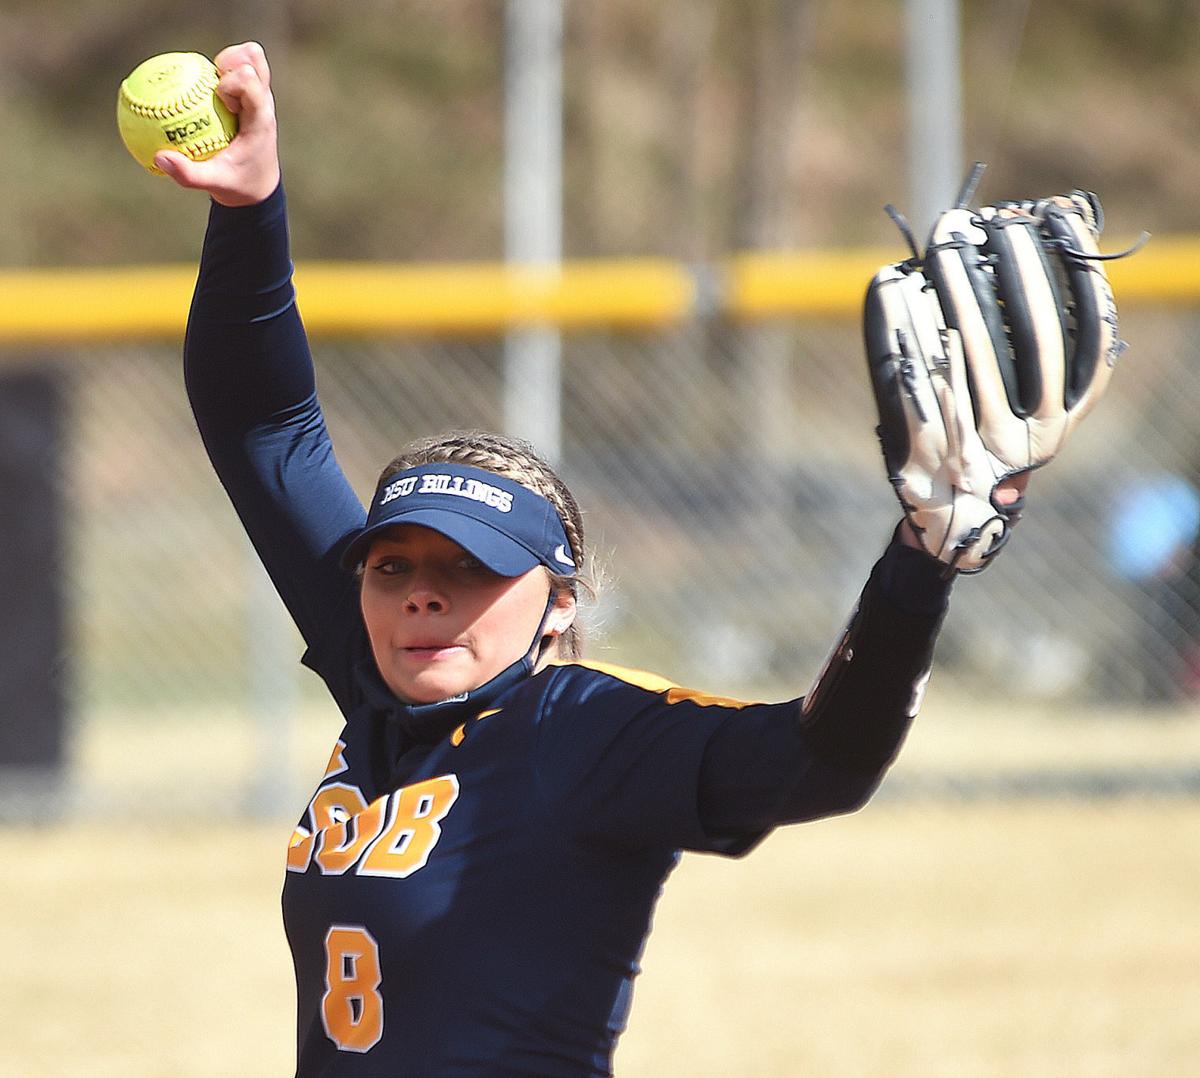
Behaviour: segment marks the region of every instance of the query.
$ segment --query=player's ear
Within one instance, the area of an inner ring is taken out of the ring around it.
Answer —
[[[548,625],[548,634],[554,636],[559,636],[566,632],[574,622],[577,612],[577,605],[576,598],[566,586],[560,586],[557,592]]]

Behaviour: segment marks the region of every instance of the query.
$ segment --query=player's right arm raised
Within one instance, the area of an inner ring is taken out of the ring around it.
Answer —
[[[346,536],[361,526],[366,514],[336,462],[316,393],[314,372],[306,334],[295,303],[284,191],[280,180],[269,72],[260,46],[249,44],[231,47],[218,55],[222,97],[242,120],[231,146],[206,162],[193,162],[169,152],[159,164],[179,184],[208,191],[213,199],[185,341],[184,370],[189,398],[208,454],[270,576],[309,645],[316,644],[334,606],[353,599],[352,579],[339,567],[338,556]]]

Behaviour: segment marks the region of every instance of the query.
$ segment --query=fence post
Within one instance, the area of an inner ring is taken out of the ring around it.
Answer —
[[[508,263],[556,273],[562,255],[562,0],[508,0],[506,11],[507,43],[505,82],[505,252]],[[549,324],[512,328],[505,341],[504,431],[528,439],[550,462],[558,463],[561,451],[561,337],[558,328]]]
[[[62,543],[64,508],[61,497],[66,404],[61,374],[47,363],[0,370],[0,617],[0,821],[43,819],[62,811],[67,702],[64,581],[71,576]]]

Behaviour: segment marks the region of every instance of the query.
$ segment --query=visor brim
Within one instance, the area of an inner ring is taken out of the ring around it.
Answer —
[[[540,558],[516,539],[478,519],[441,508],[420,508],[379,521],[356,535],[342,555],[341,564],[344,569],[355,570],[365,559],[372,542],[389,529],[405,525],[416,525],[428,528],[455,542],[495,574],[506,577],[520,576],[542,563]]]

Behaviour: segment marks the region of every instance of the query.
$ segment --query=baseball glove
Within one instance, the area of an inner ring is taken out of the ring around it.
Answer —
[[[1104,222],[1097,197],[1078,191],[1065,196],[967,209],[968,194],[936,220],[923,256],[900,216],[887,207],[910,241],[913,258],[881,268],[868,287],[864,319],[866,348],[879,419],[878,432],[888,473],[905,514],[925,550],[946,564],[948,573],[981,571],[1006,542],[1021,505],[1000,506],[994,496],[1000,482],[1050,463],[1070,433],[1105,392],[1115,361],[1126,345],[1118,338],[1116,307],[1102,261],[1123,255],[1101,255],[1096,245]]]

